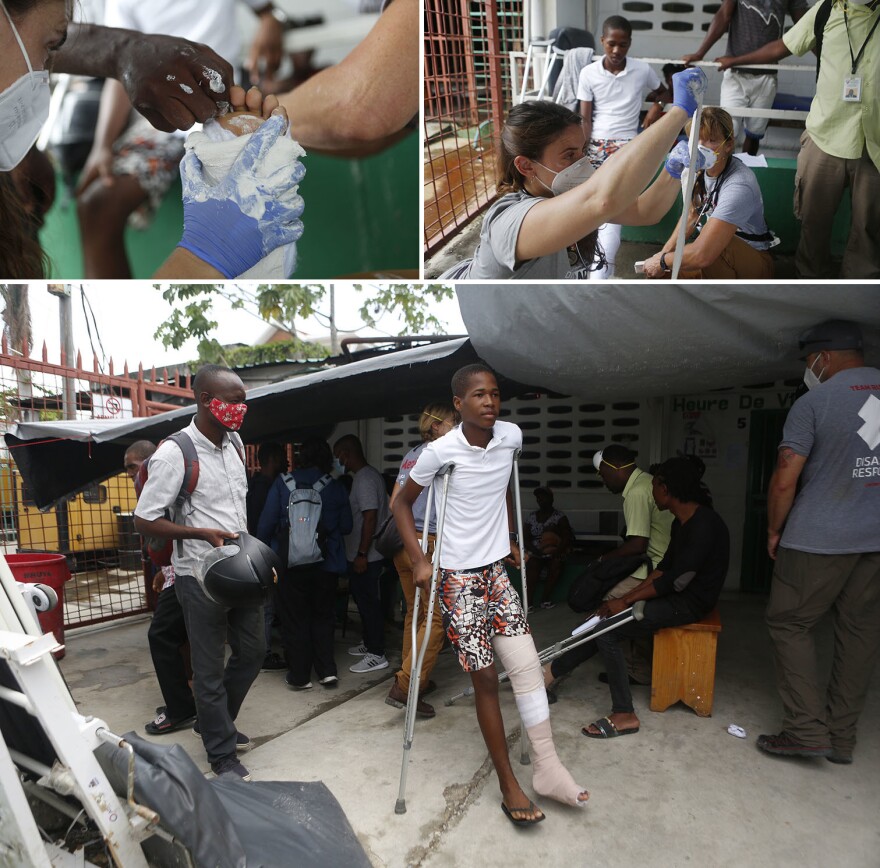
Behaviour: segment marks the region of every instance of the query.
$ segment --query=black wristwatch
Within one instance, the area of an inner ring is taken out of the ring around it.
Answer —
[[[510,541],[518,544],[519,542],[519,538],[517,533],[513,532],[509,532],[509,539]]]
[[[666,252],[662,252],[660,258],[660,265],[663,271],[666,272],[672,271],[666,262]]]
[[[362,551],[358,550],[356,554],[357,557],[365,557],[367,556],[367,552]]]

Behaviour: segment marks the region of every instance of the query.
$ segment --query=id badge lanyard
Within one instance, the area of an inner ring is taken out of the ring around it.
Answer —
[[[843,14],[851,60],[851,76],[844,79],[844,84],[842,97],[845,102],[861,102],[861,77],[856,75],[858,65],[864,53],[868,43],[880,23],[880,14],[876,19],[857,54],[854,54],[849,32],[847,11],[844,5]]]

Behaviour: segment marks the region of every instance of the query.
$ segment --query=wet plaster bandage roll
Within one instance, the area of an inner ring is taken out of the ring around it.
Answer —
[[[192,132],[187,138],[185,148],[194,152],[201,162],[205,181],[213,186],[221,183],[231,169],[236,159],[251,139],[252,131],[237,136],[238,131],[254,130],[262,120],[247,114],[225,119],[225,123],[236,128],[236,133],[225,128],[215,120],[208,120],[201,130]],[[253,178],[253,190],[256,195],[261,187],[260,181],[281,172],[290,172],[291,183],[279,201],[301,214],[305,204],[298,192],[298,185],[305,173],[305,168],[299,160],[307,154],[292,138],[289,127],[287,132],[276,140],[259,166],[259,175]],[[292,275],[296,266],[296,241],[275,249],[240,277],[245,278],[285,279]]]

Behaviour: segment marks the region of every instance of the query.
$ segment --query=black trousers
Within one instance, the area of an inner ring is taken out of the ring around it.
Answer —
[[[292,683],[300,686],[310,681],[313,668],[319,679],[337,674],[334,651],[335,608],[338,585],[338,575],[324,571],[316,565],[288,569],[275,589],[275,604],[278,617],[282,644]]]
[[[165,705],[167,717],[173,720],[189,717],[195,715],[195,701],[187,679],[187,674],[181,650],[188,640],[183,612],[173,586],[160,592],[148,633],[148,639],[151,656]]]

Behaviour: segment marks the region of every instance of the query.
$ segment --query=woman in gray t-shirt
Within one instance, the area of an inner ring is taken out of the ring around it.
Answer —
[[[685,278],[708,279],[771,279],[774,275],[773,260],[768,251],[775,241],[765,222],[761,191],[754,172],[734,156],[734,125],[731,117],[724,109],[708,107],[702,111],[700,125],[700,145],[714,155],[714,162],[697,174],[692,202],[688,217],[688,237],[692,239],[683,248],[680,277]],[[659,253],[644,262],[645,275],[650,278],[669,277],[678,235],[678,222],[675,229]]]
[[[675,100],[664,116],[607,160],[595,173],[584,155],[587,145],[580,115],[560,105],[546,101],[527,101],[512,108],[502,132],[499,148],[498,191],[504,195],[493,203],[483,220],[479,244],[472,259],[460,263],[442,275],[443,279],[587,279],[596,251],[597,229],[607,221],[627,225],[649,225],[658,222],[673,205],[680,184],[666,172],[651,182],[687,118],[695,112],[697,95],[705,90],[705,76],[699,69],[687,69],[673,77]]]

